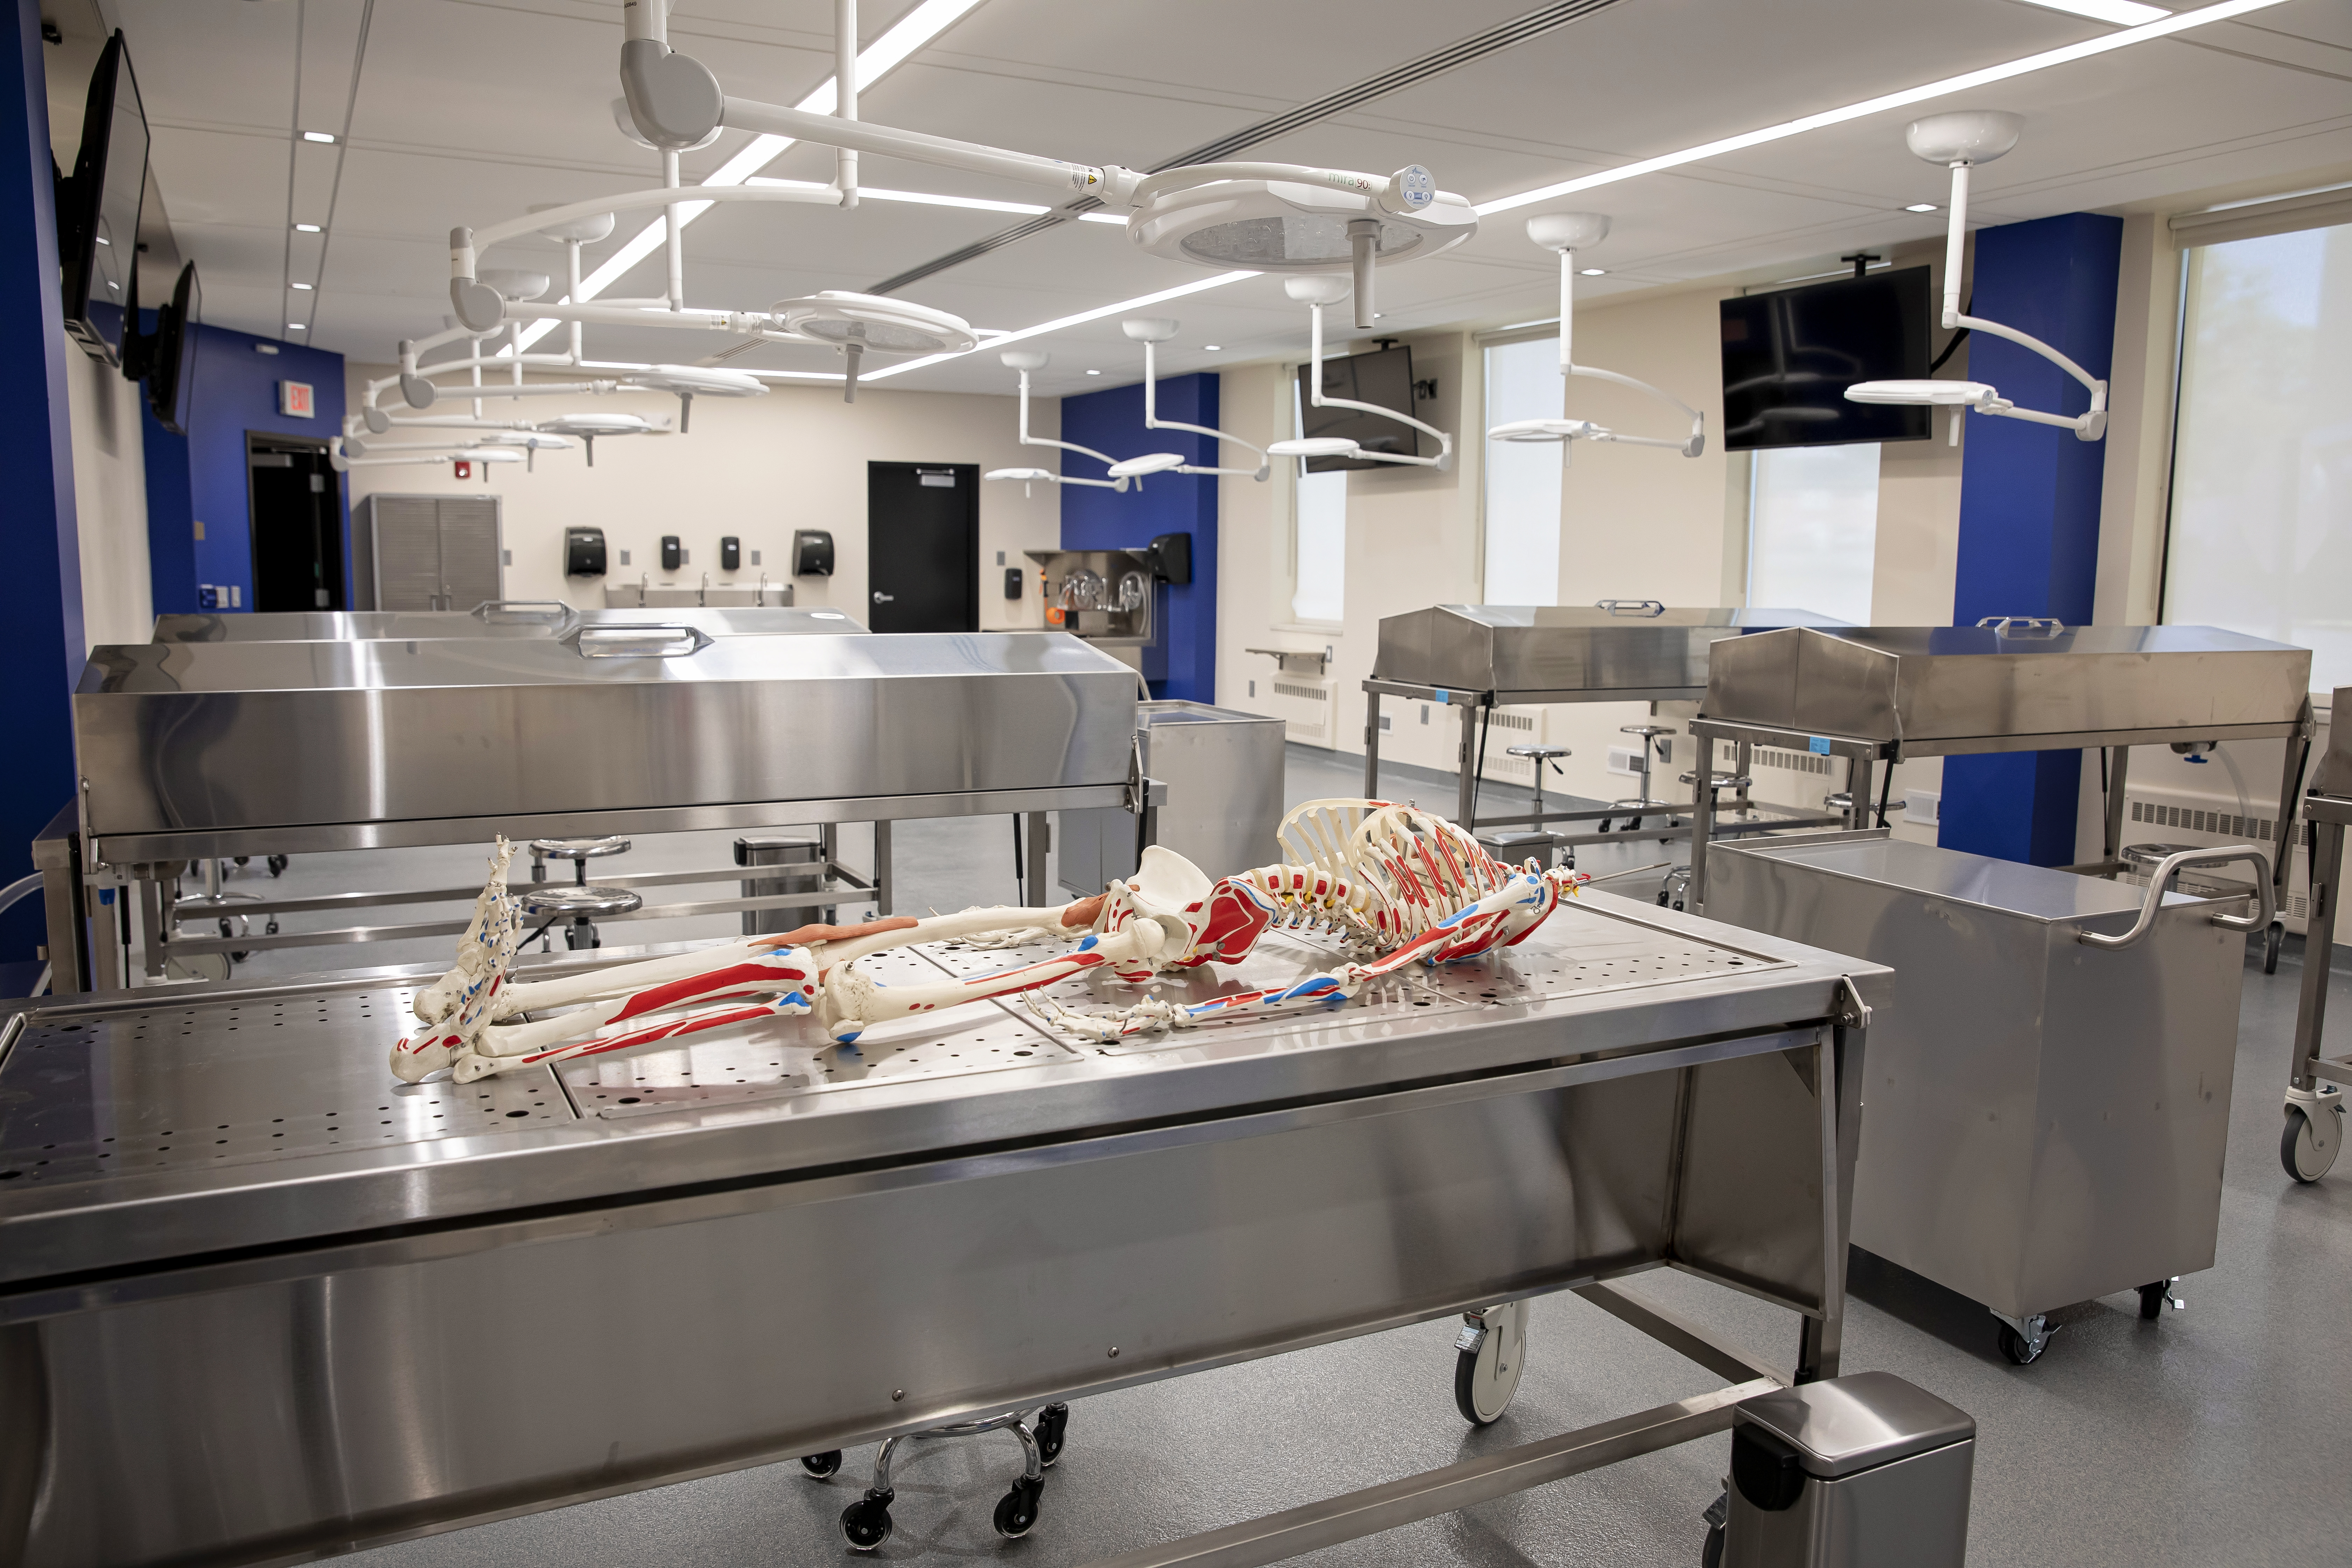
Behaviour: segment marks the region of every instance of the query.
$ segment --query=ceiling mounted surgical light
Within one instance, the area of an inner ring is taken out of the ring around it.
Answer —
[[[1181,324],[1168,318],[1132,318],[1121,322],[1122,332],[1129,339],[1143,343],[1145,352],[1144,418],[1146,429],[1175,429],[1211,437],[1216,441],[1244,447],[1259,457],[1260,462],[1254,469],[1202,467],[1185,465],[1170,454],[1159,454],[1113,466],[1110,471],[1115,478],[1126,473],[1139,475],[1171,469],[1189,474],[1246,475],[1262,483],[1270,477],[1270,461],[1265,449],[1216,429],[1158,418],[1156,409],[1156,380],[1155,344],[1173,339]],[[1158,466],[1139,469],[1131,465],[1149,461]]]
[[[1275,442],[1265,449],[1269,456],[1294,458],[1334,457],[1434,468],[1441,471],[1450,471],[1453,460],[1452,436],[1407,415],[1368,403],[1324,396],[1322,390],[1323,334],[1322,310],[1346,297],[1351,286],[1348,278],[1309,273],[1285,279],[1285,292],[1294,300],[1309,303],[1311,319],[1309,401],[1312,406],[1347,408],[1393,420],[1434,437],[1440,442],[1441,453],[1433,458],[1364,449],[1356,439],[1337,437],[1302,437]]]
[[[854,402],[865,353],[965,353],[978,346],[979,337],[963,319],[943,311],[889,298],[840,290],[825,290],[805,298],[776,302],[770,310],[786,331],[803,338],[833,344],[845,360],[845,402]]]
[[[682,404],[678,432],[685,435],[689,430],[692,401],[698,395],[734,398],[766,395],[768,387],[750,374],[712,367],[665,364],[630,373],[620,390],[648,390],[675,394]]]
[[[1117,460],[1091,448],[1055,439],[1033,437],[1029,431],[1030,373],[1050,364],[1050,353],[1021,349],[1000,353],[1000,362],[1019,374],[1018,444],[1070,450],[1105,464],[1107,469],[1112,469]],[[1024,497],[1034,482],[1044,481],[1126,491],[1134,480],[1125,474],[1101,479],[1066,476],[1039,468],[1013,468],[988,471],[982,478],[992,480],[1017,480],[1024,484]]]
[[[1272,163],[1237,163],[1185,166],[1147,177],[1136,187],[1128,231],[1131,244],[1155,256],[1216,267],[1297,272],[1347,271],[1352,278],[1358,328],[1373,325],[1375,265],[1431,257],[1461,243],[1477,231],[1477,215],[1463,197],[1438,190],[1429,170],[1413,164],[1385,177]]]
[[[1957,111],[1924,117],[1906,127],[1906,141],[1916,156],[1950,167],[1951,183],[1941,323],[1948,331],[1969,330],[2011,341],[2053,363],[2089,390],[2089,408],[2082,416],[2069,416],[2021,408],[1989,384],[1971,381],[1895,380],[1861,382],[1846,388],[1845,398],[1863,404],[1967,407],[1984,415],[2000,416],[2071,429],[2080,441],[2097,441],[2104,436],[2107,416],[2107,386],[2058,350],[2022,331],[1960,311],[1961,272],[1970,167],[1999,158],[2015,146],[2023,127],[2022,116],[1999,111]],[[1958,444],[1959,417],[1956,412],[1950,439]]]
[[[1583,439],[1673,448],[1692,458],[1704,451],[1704,416],[1699,411],[1654,385],[1621,374],[1575,363],[1572,352],[1574,294],[1577,253],[1601,244],[1610,231],[1611,218],[1597,213],[1540,215],[1527,221],[1528,238],[1559,257],[1559,374],[1566,378],[1583,377],[1625,386],[1672,406],[1691,419],[1689,435],[1681,440],[1625,435],[1592,422],[1567,418],[1513,421],[1489,429],[1491,439],[1522,443],[1563,442]]]
[[[588,467],[593,468],[594,441],[600,437],[620,437],[657,432],[657,427],[641,416],[623,413],[581,412],[541,422],[539,429],[560,435],[578,437],[583,440]]]

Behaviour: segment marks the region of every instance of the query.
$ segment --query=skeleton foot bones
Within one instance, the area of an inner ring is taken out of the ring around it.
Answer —
[[[1286,817],[1279,834],[1288,860],[1213,882],[1180,854],[1149,847],[1132,880],[1112,882],[1105,894],[1058,908],[973,910],[920,920],[899,917],[845,926],[819,926],[544,982],[510,983],[521,925],[505,882],[513,847],[500,838],[454,967],[414,1002],[420,1026],[391,1051],[394,1076],[413,1083],[446,1067],[459,1082],[542,1063],[618,1051],[763,1017],[813,1013],[830,1039],[850,1043],[872,1025],[1045,986],[1097,968],[1131,985],[1213,962],[1239,964],[1269,925],[1333,931],[1362,956],[1298,984],[1184,1005],[1150,997],[1113,1014],[1084,1014],[1032,998],[1040,1018],[1079,1037],[1106,1042],[1157,1027],[1188,1027],[1213,1018],[1322,1005],[1354,996],[1367,982],[1408,965],[1467,958],[1522,941],[1584,877],[1496,862],[1460,827],[1412,807],[1371,800],[1311,802]],[[1015,937],[1075,940],[1068,952],[971,977],[886,986],[857,967],[858,958],[920,942],[958,939],[1000,945]]]

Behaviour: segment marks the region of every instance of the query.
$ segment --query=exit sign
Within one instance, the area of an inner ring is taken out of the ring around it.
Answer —
[[[281,380],[278,384],[280,416],[308,418],[315,418],[314,389],[311,384]]]

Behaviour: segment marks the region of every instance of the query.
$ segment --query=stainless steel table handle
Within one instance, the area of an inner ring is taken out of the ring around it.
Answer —
[[[684,626],[646,626],[621,627],[586,627],[578,633],[576,649],[583,658],[691,657],[712,644],[712,639],[697,628]]]
[[[544,601],[493,599],[481,602],[470,613],[487,623],[494,620],[511,621],[548,621],[567,626],[574,617],[572,607],[563,601]]]
[[[1979,619],[1978,627],[1993,629],[1998,637],[2055,637],[2066,630],[2062,619],[2055,617],[2011,616],[1988,616]]]
[[[1653,599],[1633,600],[1604,599],[1596,603],[1595,606],[1613,616],[1636,615],[1650,618],[1661,616],[1666,612],[1663,602]]]
[[[2133,927],[2121,936],[2108,936],[2087,931],[2079,933],[2081,942],[2112,950],[2128,947],[2142,940],[2150,931],[2162,906],[2163,891],[2176,871],[2185,866],[2223,864],[2239,860],[2250,861],[2257,869],[2255,886],[2260,904],[2259,913],[2252,918],[2217,914],[2210,917],[2213,925],[2243,931],[2267,929],[2276,914],[2271,864],[2263,852],[2251,843],[2179,851],[2168,857],[2149,870],[2147,897]]]

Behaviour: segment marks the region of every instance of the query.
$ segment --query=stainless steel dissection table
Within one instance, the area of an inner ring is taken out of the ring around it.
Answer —
[[[1885,969],[1591,893],[1503,956],[1392,979],[1343,1008],[1084,1047],[993,1002],[871,1029],[855,1047],[830,1046],[806,1019],[705,1033],[673,1049],[454,1084],[394,1085],[384,1055],[422,976],[89,996],[7,1014],[0,1059],[0,1558],[38,1568],[286,1561],[901,1434],[1572,1288],[1721,1374],[1727,1386],[1611,1422],[1127,1560],[1261,1563],[1727,1428],[1740,1397],[1836,1372],[1863,1029]],[[1606,1281],[1664,1265],[1718,1281],[1800,1313],[1794,1366],[1768,1366]],[[1306,936],[1269,932],[1247,963],[1176,984],[1196,996],[1298,979],[1334,959]],[[873,962],[883,982],[1003,965],[1022,953],[918,948]],[[1064,987],[1064,998],[1100,1006],[1127,994]]]

